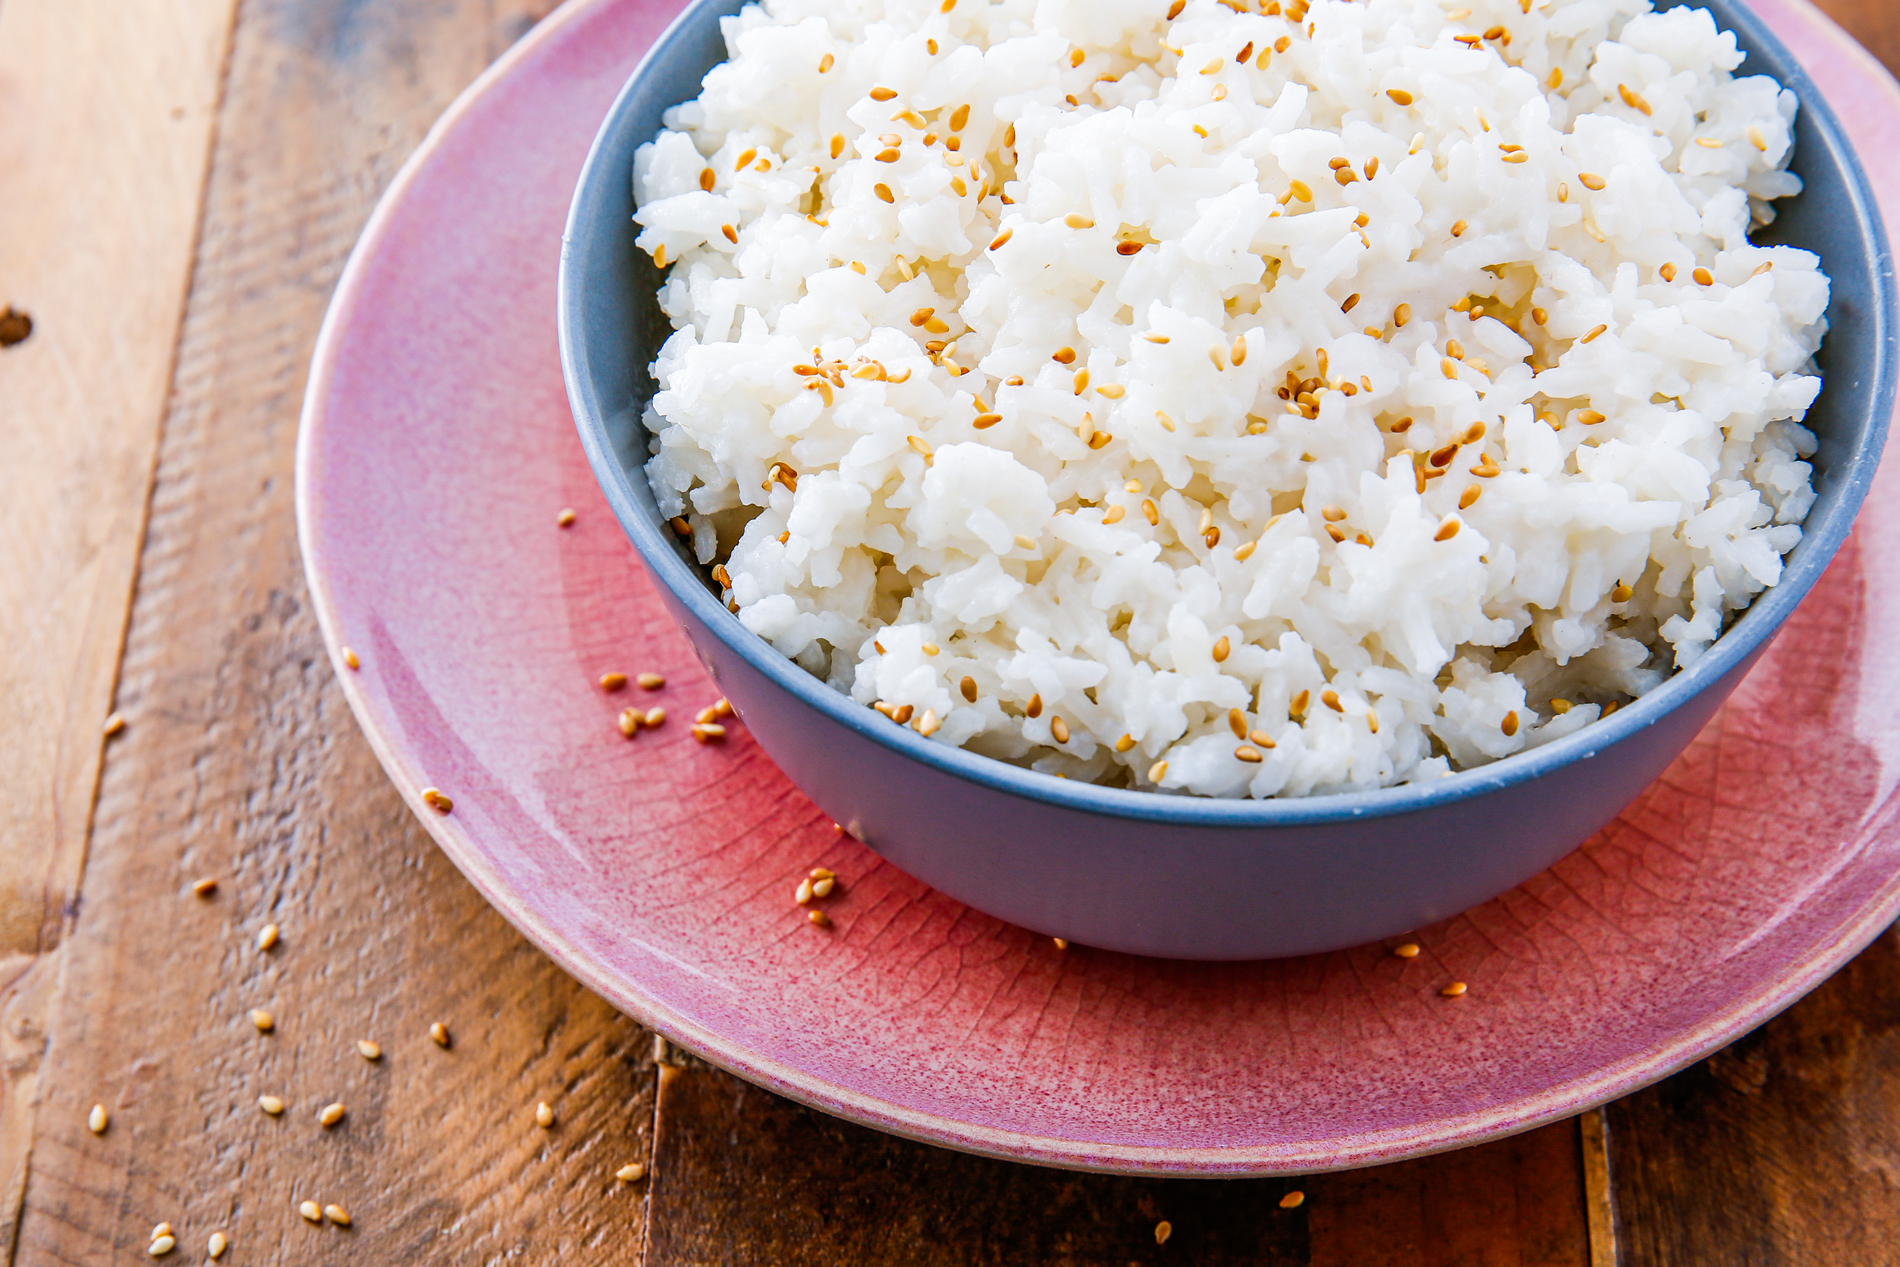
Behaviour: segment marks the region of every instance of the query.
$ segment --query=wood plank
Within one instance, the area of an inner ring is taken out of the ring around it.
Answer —
[[[215,108],[235,0],[4,0],[0,16],[0,310],[14,314],[0,337],[0,669],[0,1243],[11,1245],[29,1153],[33,1105],[56,967],[54,954],[79,885],[101,749],[101,723],[109,709],[177,332],[196,235]]]
[[[549,6],[536,0],[245,0],[238,18],[205,215],[123,663],[119,703],[131,721],[102,775],[83,901],[66,942],[59,1007],[42,1072],[41,1116],[14,1261],[27,1265],[143,1260],[148,1230],[166,1219],[194,1257],[219,1227],[232,1238],[230,1262],[367,1263],[539,1261],[626,1263],[638,1250],[645,1186],[616,1184],[614,1170],[645,1155],[653,1084],[649,1037],[555,968],[489,909],[421,833],[382,774],[335,687],[303,589],[291,504],[293,448],[303,376],[329,292],[377,194],[449,100]],[[355,1219],[349,1232],[306,1226],[296,1208],[304,1198],[340,1202]],[[268,920],[282,925],[281,946],[259,954],[253,937]],[[317,1107],[338,1099],[349,1113],[333,1130],[317,1125]],[[260,1037],[246,1018],[253,1006],[275,1012],[276,1032]],[[289,1111],[273,1120],[255,1106],[259,1093],[283,1095]],[[84,1126],[94,1101],[112,1110],[103,1138]],[[201,874],[219,877],[217,895],[201,900],[188,887]],[[452,1029],[453,1048],[437,1048],[426,1031],[438,1019]],[[358,1037],[380,1042],[384,1055],[372,1065],[353,1048]],[[541,1099],[559,1112],[552,1131],[532,1118]]]
[[[1387,1167],[1294,1180],[1196,1181],[1076,1174],[972,1157],[886,1136],[803,1108],[702,1065],[664,1069],[660,1087],[648,1229],[648,1267],[722,1267],[770,1263],[785,1267],[923,1267],[1031,1263],[1060,1267],[1132,1267],[1170,1262],[1258,1267],[1588,1267],[1577,1128],[1568,1122],[1491,1145]],[[1280,1200],[1295,1189],[1306,1196],[1299,1208],[1282,1209]],[[1156,1244],[1157,1224],[1171,1225],[1166,1245]]]
[[[1870,50],[1896,75],[1900,75],[1900,16],[1891,0],[1815,0],[1816,4]]]
[[[1609,1116],[1625,1267],[1700,1267],[1716,1261],[1741,1267],[1805,1267],[1809,1264],[1885,1264],[1900,1261],[1900,1086],[1900,1012],[1892,1002],[1900,976],[1900,933],[1891,930],[1835,977],[1775,1021],[1672,1079],[1611,1106]]]

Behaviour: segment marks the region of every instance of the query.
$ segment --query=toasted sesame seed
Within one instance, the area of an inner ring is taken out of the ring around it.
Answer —
[[[1765,136],[1759,127],[1751,124],[1746,131],[1747,138],[1758,151],[1765,152],[1769,146]]]
[[[830,154],[833,159],[839,158],[846,146],[846,138],[841,134],[835,134],[831,140],[830,147]]]
[[[873,101],[884,102],[894,99],[898,94],[893,90],[886,87],[878,86],[870,90],[869,95]]]
[[[1235,339],[1230,350],[1230,358],[1233,365],[1237,367],[1243,365],[1248,356],[1248,342],[1244,334]]]
[[[702,725],[714,722],[717,717],[716,709],[712,706],[708,706],[700,711],[696,716],[695,720],[696,724]]]
[[[88,1114],[87,1123],[88,1129],[95,1134],[102,1134],[108,1129],[109,1121],[107,1112],[102,1104],[94,1104]]]
[[[974,703],[978,700],[978,685],[974,678],[966,675],[960,682],[960,692],[967,702]]]
[[[1091,450],[1099,450],[1114,440],[1112,434],[1107,432],[1098,430],[1089,437],[1088,446]]]
[[[318,1116],[319,1123],[326,1128],[331,1127],[342,1121],[346,1114],[345,1106],[340,1102],[334,1102],[323,1107]]]
[[[250,1021],[259,1033],[271,1033],[274,1029],[274,1018],[270,1012],[262,1009],[255,1009],[250,1012]]]
[[[663,708],[656,707],[646,711],[643,724],[648,728],[657,728],[665,722],[667,714]]]
[[[1217,663],[1224,662],[1229,656],[1231,652],[1231,643],[1228,636],[1224,635],[1215,642],[1212,651],[1212,656]]]
[[[1166,777],[1169,764],[1165,759],[1152,764],[1148,772],[1149,781],[1158,784]]]
[[[698,723],[691,728],[691,733],[695,740],[703,744],[723,741],[727,734],[727,727],[716,723]]]
[[[1289,707],[1290,716],[1299,717],[1304,715],[1310,703],[1310,691],[1302,690],[1291,701]]]
[[[972,425],[975,430],[985,430],[1002,421],[1002,414],[992,412],[977,415],[973,420]]]
[[[554,1110],[547,1102],[543,1101],[537,1104],[534,1111],[534,1117],[537,1124],[544,1129],[553,1127],[556,1119]]]
[[[1234,754],[1235,758],[1243,763],[1256,764],[1263,762],[1264,758],[1261,752],[1251,746],[1243,745],[1236,748]]]
[[[1112,525],[1121,521],[1127,512],[1125,507],[1117,505],[1112,507],[1104,514],[1103,521],[1104,525]]]
[[[1238,739],[1245,740],[1248,736],[1248,724],[1245,712],[1238,708],[1231,708],[1228,714],[1228,722],[1230,729]]]
[[[833,53],[828,52],[823,55],[818,65],[818,69],[821,74],[827,73],[832,69],[835,64],[835,57]]]
[[[874,194],[883,201],[890,204],[894,204],[895,199],[892,191],[887,184],[879,183],[874,186]]]
[[[1581,337],[1580,342],[1584,344],[1590,343],[1607,331],[1608,327],[1607,324],[1599,324]]]
[[[830,897],[838,884],[837,878],[831,875],[827,875],[812,882],[812,893],[816,898],[821,899]]]
[[[1624,103],[1646,116],[1653,115],[1653,109],[1644,97],[1624,84],[1618,84],[1618,90],[1619,94]]]
[[[1397,957],[1410,960],[1417,957],[1421,952],[1420,946],[1414,942],[1405,942],[1393,948],[1392,953]]]
[[[168,1233],[157,1237],[151,1242],[148,1248],[148,1254],[153,1257],[162,1257],[172,1252],[176,1245],[175,1237]]]
[[[431,808],[442,814],[449,814],[453,808],[453,801],[438,789],[429,786],[422,791],[422,800]]]
[[[167,1221],[161,1221],[154,1226],[148,1236],[148,1241],[154,1241],[160,1238],[174,1235],[174,1227]]]
[[[258,1097],[258,1106],[266,1114],[274,1117],[282,1114],[285,1109],[285,1103],[281,1098],[274,1095],[265,1094]]]
[[[602,690],[608,692],[615,692],[624,688],[628,682],[628,677],[624,673],[610,672],[603,675],[600,679],[599,684]]]
[[[1387,95],[1392,101],[1401,106],[1411,106],[1415,99],[1411,92],[1401,89],[1387,90]]]
[[[352,671],[360,670],[361,664],[360,659],[355,651],[346,645],[342,650],[342,657],[346,667]]]
[[[1026,716],[1032,719],[1038,718],[1042,712],[1043,704],[1040,693],[1033,694],[1025,708]]]
[[[1468,228],[1468,221],[1461,219],[1452,226],[1451,235],[1455,238],[1461,238]]]
[[[1441,542],[1448,541],[1457,535],[1461,527],[1460,521],[1453,517],[1448,517],[1443,520],[1434,537],[1434,541]]]
[[[1052,717],[1050,725],[1051,733],[1056,743],[1060,745],[1068,743],[1071,737],[1070,729],[1062,717],[1057,715]]]
[[[644,1163],[635,1162],[625,1165],[615,1172],[615,1177],[619,1182],[626,1183],[638,1182],[646,1176],[647,1168]]]
[[[203,877],[194,882],[191,887],[194,894],[201,898],[209,898],[217,893],[219,881],[214,877]]]
[[[1501,732],[1507,737],[1514,737],[1519,731],[1519,715],[1515,709],[1506,714],[1500,725]]]
[[[999,249],[1010,241],[1013,236],[1013,228],[1005,228],[989,245],[988,250],[993,251]]]
[[[1313,202],[1313,194],[1311,188],[1303,181],[1294,178],[1289,185],[1292,196],[1302,202],[1309,203]]]
[[[228,1239],[222,1231],[218,1231],[211,1234],[207,1242],[207,1256],[214,1260],[221,1258],[228,1246]]]
[[[430,1024],[429,1031],[430,1038],[440,1047],[446,1049],[450,1047],[452,1041],[450,1033],[446,1027],[440,1021]]]
[[[112,712],[103,724],[103,734],[108,738],[113,737],[124,731],[127,723],[122,713]]]
[[[1298,1208],[1304,1203],[1305,1197],[1303,1191],[1295,1190],[1287,1193],[1280,1199],[1279,1206],[1283,1209],[1293,1209]]]
[[[356,1048],[365,1060],[375,1062],[381,1059],[382,1051],[378,1043],[364,1039],[356,1042]]]
[[[322,1220],[322,1211],[316,1202],[307,1200],[300,1203],[298,1209],[304,1220],[312,1224],[320,1224]]]
[[[942,724],[934,709],[926,708],[924,712],[917,720],[914,727],[921,735],[928,737],[940,730]]]
[[[344,1208],[337,1204],[332,1203],[324,1206],[322,1213],[333,1224],[338,1226],[347,1227],[351,1225],[350,1216]]]
[[[1580,173],[1578,179],[1586,188],[1596,192],[1605,188],[1607,183],[1604,177],[1593,173]]]
[[[1173,1228],[1170,1222],[1165,1219],[1156,1224],[1154,1231],[1155,1240],[1158,1245],[1166,1243],[1171,1236]]]
[[[813,910],[808,913],[808,922],[815,927],[827,929],[833,926],[833,922],[823,910]]]
[[[1441,995],[1448,998],[1463,997],[1468,991],[1468,985],[1461,981],[1454,981],[1441,989]]]
[[[1692,274],[1693,280],[1698,284],[1706,287],[1714,285],[1714,279],[1710,270],[1705,267],[1697,267]]]
[[[1323,703],[1334,711],[1343,713],[1344,709],[1339,696],[1335,690],[1328,688],[1322,692],[1321,699]]]
[[[643,719],[643,714],[639,709],[629,707],[620,712],[617,723],[619,731],[627,738],[632,738],[637,734]]]
[[[1095,220],[1077,213],[1070,213],[1064,217],[1064,224],[1069,228],[1079,230],[1094,228]]]
[[[896,163],[901,157],[901,151],[895,148],[886,148],[875,155],[875,161],[886,163]]]
[[[1606,416],[1598,411],[1589,409],[1578,412],[1577,420],[1580,424],[1588,426],[1600,424],[1606,420]]]

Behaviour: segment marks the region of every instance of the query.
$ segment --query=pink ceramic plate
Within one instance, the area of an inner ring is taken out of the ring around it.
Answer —
[[[1417,935],[1425,951],[1409,963],[1376,946],[1303,960],[1234,965],[1163,963],[1056,946],[937,896],[834,831],[740,732],[722,747],[695,744],[685,727],[717,694],[668,620],[588,472],[563,395],[553,315],[558,240],[578,169],[607,106],[679,0],[573,0],[498,64],[451,110],[392,188],[347,270],[317,350],[300,443],[298,503],[310,585],[351,705],[391,776],[447,852],[495,905],[568,970],[633,1016],[728,1069],[798,1100],[889,1131],[998,1156],[1085,1168],[1226,1175],[1308,1171],[1386,1161],[1513,1133],[1631,1091],[1728,1042],[1805,993],[1872,938],[1900,909],[1900,661],[1900,546],[1900,464],[1888,462],[1852,540],[1744,687],[1664,779],[1583,850],[1511,894]],[[1757,7],[1807,63],[1868,156],[1900,151],[1900,92],[1865,53],[1800,0],[1759,0]],[[799,877],[822,864],[844,877],[826,932],[790,900]],[[671,721],[628,742],[614,724],[626,703],[667,707]],[[603,693],[602,673],[663,672],[663,691]],[[1900,207],[1900,172],[1874,167],[1889,206]],[[454,799],[448,816],[422,806],[425,785]],[[1453,979],[1471,984],[1463,999],[1439,995]]]

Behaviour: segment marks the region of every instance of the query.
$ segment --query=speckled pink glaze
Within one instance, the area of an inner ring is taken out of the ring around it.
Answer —
[[[578,979],[683,1046],[777,1092],[882,1129],[997,1156],[1090,1169],[1229,1175],[1310,1171],[1370,1164],[1478,1142],[1557,1119],[1655,1080],[1755,1026],[1809,990],[1879,932],[1900,903],[1900,463],[1889,461],[1838,560],[1740,691],[1665,778],[1584,849],[1514,892],[1416,935],[1425,952],[1407,963],[1377,946],[1306,959],[1238,965],[1168,963],[1055,946],[934,894],[835,831],[739,731],[723,748],[694,744],[686,725],[717,694],[663,610],[587,470],[562,388],[553,312],[559,235],[576,175],[606,108],[678,0],[573,0],[485,75],[441,122],[383,202],[344,278],[317,350],[300,440],[298,506],[310,584],[345,693],[389,774],[443,848],[502,912]],[[1900,153],[1900,90],[1857,45],[1801,0],[1756,0],[1756,7],[1814,72],[1866,156]],[[845,877],[828,933],[809,926],[790,893],[816,864]],[[627,702],[668,707],[666,728],[625,741],[613,721]],[[602,672],[662,671],[664,691],[603,694]],[[1876,162],[1871,173],[1888,207],[1900,208],[1900,172]],[[449,817],[422,807],[419,790],[433,784],[455,799]],[[1452,979],[1471,983],[1462,1000],[1438,995]]]

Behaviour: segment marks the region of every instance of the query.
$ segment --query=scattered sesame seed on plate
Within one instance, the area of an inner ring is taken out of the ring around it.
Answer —
[[[156,1241],[163,1237],[170,1237],[174,1235],[174,1227],[167,1221],[161,1221],[153,1227],[148,1237],[148,1241]]]
[[[106,720],[103,726],[103,732],[106,737],[113,737],[125,730],[127,722],[122,713],[113,712]]]
[[[446,1026],[439,1022],[431,1023],[429,1030],[430,1037],[438,1046],[446,1049],[450,1047],[452,1042],[450,1034]]]
[[[1058,951],[1067,951],[1070,947],[1070,943],[1067,939],[1059,937],[1053,937],[1053,943]]]
[[[258,1101],[259,1108],[266,1114],[274,1117],[282,1114],[285,1109],[285,1103],[280,1097],[268,1094],[259,1096]]]
[[[822,899],[831,896],[837,883],[836,877],[827,876],[812,882],[812,892],[815,897]]]
[[[270,1012],[262,1009],[253,1009],[250,1014],[250,1021],[259,1033],[271,1033],[274,1029],[274,1017]]]
[[[657,728],[665,722],[667,715],[663,708],[655,707],[647,711],[644,718],[644,725],[649,728]]]
[[[361,666],[360,658],[354,650],[346,646],[342,650],[342,657],[346,667],[352,671],[358,671]]]
[[[324,1206],[322,1213],[332,1224],[343,1227],[351,1226],[351,1220],[347,1211],[338,1204],[331,1203]]]
[[[453,801],[438,789],[433,787],[426,787],[421,794],[424,803],[441,814],[449,814],[453,808]]]
[[[87,1120],[88,1129],[95,1134],[102,1134],[107,1130],[109,1123],[109,1118],[106,1110],[102,1104],[94,1104],[89,1113]]]
[[[615,692],[625,688],[629,680],[626,674],[617,672],[610,672],[602,675],[598,683],[602,690],[608,692]]]
[[[364,1059],[371,1062],[379,1061],[383,1055],[380,1045],[371,1040],[361,1039],[356,1042],[355,1047]]]
[[[1463,997],[1468,991],[1467,983],[1460,981],[1455,981],[1442,988],[1440,992],[1442,996],[1449,998]]]
[[[148,1247],[148,1254],[153,1257],[162,1257],[172,1252],[176,1245],[176,1241],[174,1237],[168,1234],[154,1239]]]
[[[345,1106],[340,1102],[334,1102],[327,1105],[319,1112],[318,1119],[321,1125],[327,1128],[332,1127],[341,1121],[346,1115]]]
[[[811,901],[814,894],[813,881],[808,878],[803,878],[795,890],[794,899],[795,903],[802,906],[807,904]]]
[[[535,1122],[543,1128],[551,1128],[555,1122],[555,1112],[547,1102],[543,1101],[538,1103],[534,1111]]]
[[[1165,1244],[1170,1238],[1173,1230],[1171,1222],[1163,1220],[1156,1224],[1154,1231],[1155,1242],[1159,1245]]]
[[[813,910],[808,913],[808,919],[811,924],[820,928],[829,928],[833,925],[830,918],[823,910]]]
[[[208,898],[215,895],[218,889],[218,880],[214,877],[204,877],[194,882],[192,886],[193,893],[202,898]]]
[[[562,528],[571,527],[577,520],[577,513],[571,508],[564,508],[557,517],[557,525]]]
[[[1295,1209],[1304,1204],[1305,1194],[1299,1190],[1294,1190],[1284,1194],[1279,1203],[1281,1209]]]
[[[313,1224],[322,1224],[322,1211],[316,1202],[307,1200],[299,1204],[298,1209],[301,1216],[306,1222]]]
[[[222,1231],[216,1231],[211,1234],[207,1243],[207,1256],[214,1260],[221,1258],[228,1245],[228,1239]]]
[[[1409,960],[1417,957],[1421,952],[1420,946],[1414,942],[1407,942],[1395,947],[1392,952],[1397,957]]]
[[[636,679],[637,685],[643,689],[651,691],[661,689],[665,684],[665,678],[660,674],[653,672],[641,672]]]
[[[635,1162],[622,1167],[617,1171],[615,1176],[617,1180],[623,1183],[630,1183],[637,1182],[645,1177],[647,1170],[646,1164]]]
[[[258,933],[255,944],[257,949],[261,952],[267,952],[276,946],[280,939],[280,930],[278,925],[272,923],[264,926]]]

